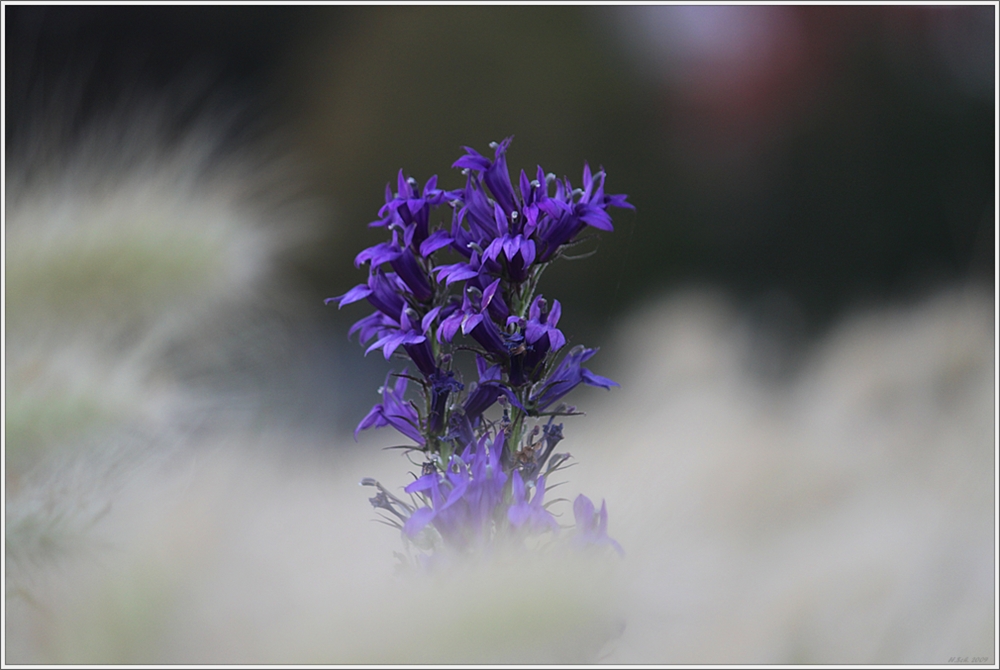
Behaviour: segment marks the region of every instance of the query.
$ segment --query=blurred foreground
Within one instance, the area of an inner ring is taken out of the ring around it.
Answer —
[[[592,411],[567,427],[566,447],[580,459],[560,493],[571,500],[581,490],[608,499],[612,535],[626,547],[626,558],[569,556],[497,557],[490,563],[433,576],[396,573],[393,552],[403,550],[396,532],[377,524],[357,481],[370,475],[398,488],[409,482],[399,453],[377,450],[389,438],[377,433],[352,449],[348,430],[324,437],[280,416],[296,403],[272,392],[277,380],[293,387],[296,368],[265,363],[294,361],[296,346],[265,298],[268,260],[277,250],[239,198],[206,201],[204,187],[172,183],[169,171],[79,200],[64,195],[16,199],[8,221],[6,531],[6,663],[505,663],[942,663],[956,655],[994,658],[994,319],[992,295],[973,288],[940,292],[918,305],[856,313],[802,353],[796,372],[780,380],[753,371],[774,348],[721,296],[690,291],[647,305],[624,324],[601,358],[622,389],[578,402]],[[568,516],[569,502],[553,509]]]

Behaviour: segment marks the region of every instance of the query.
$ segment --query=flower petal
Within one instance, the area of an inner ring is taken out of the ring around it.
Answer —
[[[593,373],[585,368],[581,368],[581,373],[583,381],[589,385],[602,387],[609,390],[612,386],[617,387],[621,386],[617,383],[610,379]]]
[[[446,231],[442,230],[438,230],[433,233],[425,240],[420,245],[419,250],[420,256],[426,258],[435,251],[451,244],[454,240],[452,236]]]
[[[403,531],[409,538],[415,538],[434,518],[437,514],[431,508],[427,507],[416,509],[403,525]]]

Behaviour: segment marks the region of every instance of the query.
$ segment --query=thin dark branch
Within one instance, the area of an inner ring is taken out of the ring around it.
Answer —
[[[385,517],[382,517],[378,519],[372,519],[371,521],[385,525],[393,527],[399,530],[402,530],[402,526],[396,522],[392,520]]]

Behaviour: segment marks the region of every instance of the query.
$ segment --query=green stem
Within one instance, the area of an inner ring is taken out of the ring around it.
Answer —
[[[524,431],[524,421],[528,416],[518,408],[511,406],[511,417],[510,438],[507,443],[510,449],[511,463],[520,445],[520,441]]]

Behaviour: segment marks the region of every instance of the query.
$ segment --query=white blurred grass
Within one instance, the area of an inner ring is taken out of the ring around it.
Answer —
[[[499,662],[752,663],[945,663],[950,655],[993,656],[994,614],[992,376],[992,309],[983,294],[953,292],[913,308],[850,318],[814,350],[802,375],[787,387],[764,386],[744,375],[735,312],[710,296],[679,297],[634,317],[609,352],[625,362],[617,377],[624,387],[568,426],[566,446],[578,459],[560,493],[570,498],[578,492],[609,500],[611,533],[627,548],[624,561],[587,563],[550,555],[531,563],[469,568],[451,580],[394,577],[392,552],[402,549],[396,532],[375,523],[359,478],[374,475],[402,487],[405,460],[368,440],[361,450],[309,451],[309,436],[229,433],[135,469],[111,499],[111,510],[90,529],[87,548],[14,576],[33,601],[8,594],[8,659],[84,662],[246,663]],[[624,634],[603,646],[622,619]]]
[[[581,464],[573,474],[573,485],[609,497],[613,533],[628,549],[634,582],[628,593],[629,626],[609,660],[630,663],[946,663],[951,656],[995,656],[995,555],[994,314],[990,295],[972,289],[944,292],[916,306],[861,313],[847,319],[809,353],[801,373],[785,386],[762,384],[744,372],[749,351],[734,308],[711,294],[683,294],[632,319],[614,348],[625,364],[619,378],[623,390],[589,414],[588,429],[569,435]]]
[[[8,598],[22,629],[7,638],[26,656],[58,662],[144,663],[387,663],[487,661],[586,661],[606,624],[604,604],[609,597],[608,566],[542,558],[526,563],[497,563],[489,569],[468,568],[454,575],[408,579],[394,575],[393,551],[402,549],[397,534],[371,521],[372,514],[357,480],[371,471],[372,460],[298,454],[289,460],[247,451],[244,440],[239,447],[214,446],[210,452],[170,474],[162,470],[136,480],[105,520],[103,542],[118,549],[72,561],[72,571],[34,588],[35,599],[59,605],[46,611]],[[11,646],[8,659],[19,657]],[[381,464],[398,466],[394,458]]]
[[[206,121],[167,141],[165,110],[147,107],[144,112],[123,108],[61,152],[46,145],[43,133],[34,152],[8,164],[5,227],[5,351],[6,484],[16,486],[40,455],[108,432],[170,432],[178,412],[197,413],[197,407],[215,402],[185,383],[181,370],[225,368],[225,357],[242,345],[237,341],[240,331],[273,327],[253,304],[284,298],[272,272],[276,256],[310,238],[309,203],[292,201],[294,170],[288,159],[263,151],[223,152],[216,138],[225,127]],[[171,366],[167,361],[179,351],[188,358],[184,366]],[[281,343],[270,341],[268,355]]]
[[[623,384],[610,393],[580,393],[577,402],[589,416],[566,420],[564,447],[578,458],[559,494],[609,500],[611,534],[627,548],[625,560],[588,560],[558,553],[463,568],[449,578],[394,575],[393,551],[402,549],[397,533],[376,523],[359,480],[371,475],[396,488],[407,483],[405,459],[376,447],[398,441],[380,432],[353,446],[347,433],[323,440],[261,416],[230,415],[205,427],[197,418],[227,404],[228,395],[187,383],[172,347],[220,359],[249,346],[264,360],[287,345],[250,306],[270,281],[269,264],[285,238],[267,232],[258,201],[247,201],[246,171],[205,173],[201,153],[188,149],[103,180],[78,162],[67,176],[15,194],[8,209],[5,482],[6,661],[10,663],[404,663],[438,662],[809,663],[946,663],[949,656],[994,656],[994,344],[992,296],[970,289],[939,293],[921,304],[852,315],[806,353],[800,371],[785,383],[764,382],[749,372],[755,352],[736,308],[710,293],[677,294],[634,315],[604,348],[597,368]]]

